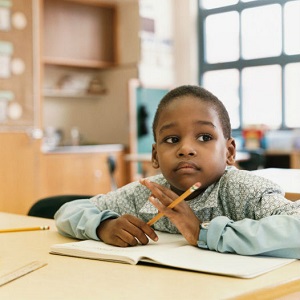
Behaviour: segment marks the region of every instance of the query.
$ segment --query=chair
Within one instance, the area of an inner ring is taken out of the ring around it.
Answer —
[[[116,159],[112,156],[108,156],[107,159],[107,161],[109,173],[111,184],[111,190],[116,190],[118,188],[117,185],[115,177],[115,172],[117,167],[116,163]]]
[[[250,156],[249,160],[238,162],[238,164],[241,169],[248,170],[250,171],[259,169],[264,168],[265,164],[265,158],[263,150],[250,150],[246,151],[248,152]]]
[[[47,197],[39,200],[34,204],[33,204],[28,213],[28,216],[33,216],[37,217],[54,219],[54,216],[57,210],[64,204],[71,201],[81,199],[88,199],[94,196],[90,195],[76,195],[72,194],[74,195],[62,195]]]

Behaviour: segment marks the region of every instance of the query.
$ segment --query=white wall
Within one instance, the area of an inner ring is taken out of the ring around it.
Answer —
[[[198,57],[197,26],[198,0],[173,0],[174,6],[173,14],[174,28],[174,38],[175,50],[174,52],[175,86],[186,84],[198,84]]]

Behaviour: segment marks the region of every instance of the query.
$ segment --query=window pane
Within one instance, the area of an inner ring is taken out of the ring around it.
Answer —
[[[285,71],[285,113],[286,123],[287,127],[300,127],[300,70],[300,63],[295,63],[293,64],[287,64]]]
[[[242,109],[243,117],[243,126],[262,124],[269,126],[271,128],[279,128],[282,120],[281,115],[282,115],[281,102],[281,67],[277,65],[270,66],[254,67],[245,68],[242,72],[242,85],[243,105]]]
[[[265,0],[242,0],[242,2],[248,2],[261,1],[259,2],[267,1]]]
[[[239,80],[239,74],[238,70],[234,69],[227,69],[229,70],[212,71],[204,73],[203,80],[203,86],[214,94],[222,101],[229,113],[231,121],[232,128],[235,129],[239,128],[240,124],[239,113],[239,98],[238,94]]]
[[[270,5],[247,9],[242,12],[241,22],[242,34],[242,54],[245,59],[250,59],[266,57],[271,56],[269,57],[280,55],[282,50],[281,13],[281,6],[276,4],[274,5]]]
[[[202,0],[201,2],[201,6],[206,9],[209,9],[223,7],[235,4],[239,1],[237,0],[225,0],[227,1],[221,0]]]
[[[290,55],[295,54],[300,54],[300,1],[293,1],[295,2],[290,2],[285,5],[284,10],[284,33],[285,41],[284,39],[285,45],[285,52]]]
[[[214,14],[206,18],[205,23],[205,35],[206,39],[205,48],[206,58],[207,62],[211,63],[215,63],[229,61],[233,61],[238,60],[239,56],[239,16],[237,12],[231,12],[227,13]]]

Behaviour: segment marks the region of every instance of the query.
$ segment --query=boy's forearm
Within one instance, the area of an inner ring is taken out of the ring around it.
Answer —
[[[226,252],[237,253],[243,255],[255,255],[262,254],[272,256],[276,256],[300,259],[300,239],[298,238],[300,234],[300,216],[274,215],[258,220],[246,219],[234,222],[223,216],[213,219],[210,223],[207,233],[207,244],[209,249],[221,252]]]
[[[57,228],[59,232],[63,235],[80,239],[90,239],[99,240],[96,232],[97,228],[101,222],[109,218],[118,217],[118,214],[108,210],[100,211],[91,201],[87,199],[85,200],[80,200],[74,201],[67,203],[61,207],[55,215],[55,219]]]

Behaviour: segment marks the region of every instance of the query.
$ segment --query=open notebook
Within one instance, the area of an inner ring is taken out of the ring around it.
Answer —
[[[158,243],[150,241],[148,245],[139,245],[135,247],[122,248],[108,245],[102,242],[89,240],[62,244],[56,244],[51,246],[50,253],[54,254],[101,260],[132,264],[137,264],[140,262],[145,262],[150,263],[188,270],[244,278],[252,278],[267,272],[285,265],[294,261],[294,259],[277,258],[260,256],[244,256],[232,254],[224,254],[208,250],[203,250],[193,246],[188,245],[184,238],[180,235],[157,232],[159,239]]]

